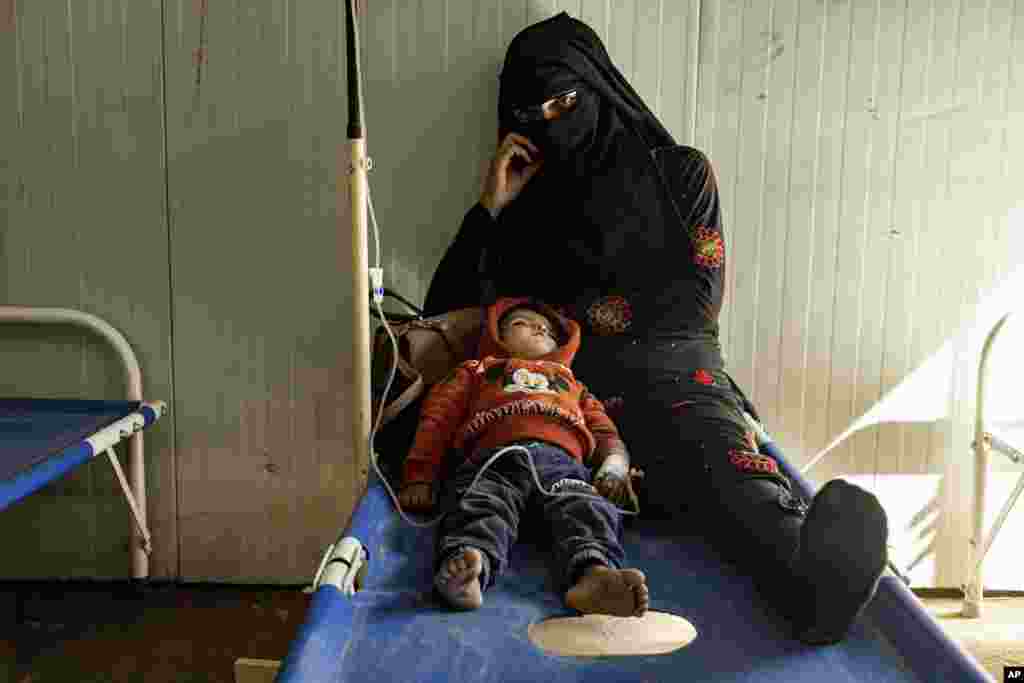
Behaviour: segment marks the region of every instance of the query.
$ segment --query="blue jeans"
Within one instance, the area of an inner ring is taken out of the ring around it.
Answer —
[[[516,539],[522,517],[529,510],[538,510],[551,533],[556,565],[561,571],[560,583],[566,590],[575,583],[581,571],[593,563],[620,569],[624,559],[621,515],[613,504],[600,496],[591,485],[591,475],[587,468],[560,447],[541,441],[517,442],[529,450],[541,484],[546,491],[585,493],[598,498],[569,495],[546,496],[538,490],[524,453],[515,451],[503,455],[484,471],[473,488],[469,488],[481,465],[501,448],[479,450],[460,465],[447,485],[442,503],[446,514],[439,525],[435,572],[451,555],[468,546],[481,550],[485,558],[481,586],[485,591],[508,566],[508,554],[511,543]]]

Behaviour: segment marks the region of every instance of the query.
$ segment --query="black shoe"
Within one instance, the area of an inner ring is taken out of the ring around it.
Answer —
[[[795,572],[807,582],[810,593],[806,597],[806,612],[796,625],[797,638],[808,645],[826,645],[841,641],[874,595],[887,562],[887,517],[877,498],[863,489],[839,479],[828,482],[814,497],[801,531],[801,547],[794,566]]]

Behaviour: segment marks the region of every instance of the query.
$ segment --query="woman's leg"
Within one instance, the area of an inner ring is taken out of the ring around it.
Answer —
[[[725,396],[704,393],[692,395],[678,404],[666,417],[669,434],[662,443],[675,443],[675,448],[664,450],[664,456],[648,465],[644,481],[646,500],[643,505],[664,513],[674,512],[690,517],[698,511],[704,525],[702,531],[717,550],[742,569],[751,571],[758,589],[768,601],[781,608],[785,607],[790,566],[800,544],[800,528],[808,506],[791,494],[789,482],[778,470],[775,460],[757,453],[746,425],[732,400]],[[693,482],[681,496],[679,480]]]
[[[771,457],[758,453],[735,399],[726,393],[696,393],[677,402],[665,421],[675,436],[675,453],[648,466],[645,483],[649,488],[644,505],[655,507],[671,494],[671,483],[695,478],[701,490],[691,497],[688,507],[700,506],[711,521],[704,530],[710,542],[742,571],[748,572],[765,600],[793,623],[798,637],[808,643],[820,644],[840,641],[872,595],[886,560],[885,546],[887,530],[884,512],[872,494],[844,482],[831,482],[818,493],[810,506],[791,493],[791,485]],[[682,498],[677,490],[671,501]]]

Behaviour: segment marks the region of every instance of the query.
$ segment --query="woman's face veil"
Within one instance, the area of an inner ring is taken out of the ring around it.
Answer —
[[[588,167],[601,162],[612,138],[619,134],[632,132],[648,147],[674,145],[672,139],[611,61],[599,37],[590,27],[564,13],[526,28],[514,38],[508,49],[500,80],[498,109],[500,138],[510,131],[519,132],[538,145],[548,161],[565,162],[573,155],[587,157]],[[525,108],[531,108],[573,89],[578,95],[576,108],[554,120],[523,120],[515,114]]]
[[[639,287],[640,279],[624,269],[627,263],[653,263],[652,258],[666,258],[681,233],[678,213],[674,211],[652,152],[676,143],[611,61],[599,37],[590,27],[564,13],[525,28],[511,41],[500,77],[499,98],[499,135],[502,139],[510,131],[521,133],[539,147],[545,160],[539,172],[528,182],[520,196],[503,209],[498,220],[500,228],[489,237],[486,266],[499,292],[569,300],[584,289],[623,287],[626,280]],[[577,107],[552,121],[537,117],[516,117],[516,110],[536,106],[572,88],[578,92]],[[541,277],[527,277],[521,266],[522,254],[543,245],[544,262],[552,264]]]

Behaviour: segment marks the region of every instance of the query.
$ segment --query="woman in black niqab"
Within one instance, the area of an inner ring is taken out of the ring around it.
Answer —
[[[750,572],[763,595],[794,623],[798,637],[811,644],[839,641],[873,592],[886,561],[886,517],[874,495],[844,482],[829,482],[809,506],[793,494],[791,483],[773,458],[762,453],[743,413],[757,415],[725,370],[717,335],[726,261],[717,185],[709,160],[695,148],[679,146],[617,69],[593,29],[563,13],[522,30],[511,42],[501,74],[499,97],[499,141],[519,134],[539,149],[543,162],[517,195],[497,203],[494,192],[472,208],[433,277],[424,307],[428,315],[489,302],[499,296],[534,296],[560,308],[581,325],[583,336],[573,370],[605,404],[629,447],[634,465],[647,470],[640,499],[647,515],[672,516],[699,509],[704,531],[725,555]],[[858,560],[829,557],[835,535],[858,540]],[[576,106],[556,117],[545,116],[543,104],[574,90]],[[474,272],[480,274],[480,288],[466,287]]]
[[[611,354],[637,356],[639,339],[656,345],[656,366],[669,371],[683,366],[721,370],[722,362],[717,337],[725,271],[725,255],[716,183],[709,163],[699,151],[678,145],[611,61],[598,36],[587,25],[563,13],[524,29],[510,44],[501,73],[499,95],[499,141],[510,132],[522,134],[540,148],[544,165],[518,196],[492,221],[479,210],[470,214],[434,276],[424,305],[428,315],[476,304],[498,296],[534,296],[563,306],[596,341],[576,361],[585,368],[599,364]],[[568,91],[577,92],[576,108],[555,120],[544,120],[538,105]],[[481,292],[466,287],[466,271],[481,273]],[[647,352],[636,370],[648,367]]]

